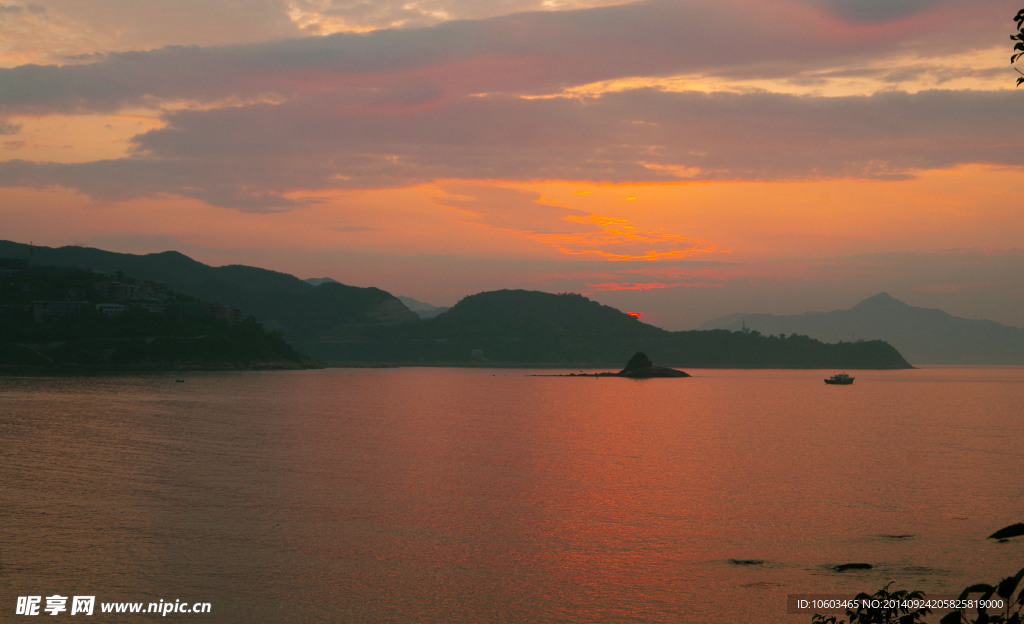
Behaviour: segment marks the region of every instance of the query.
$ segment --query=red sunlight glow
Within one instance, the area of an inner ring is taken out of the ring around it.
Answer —
[[[599,292],[626,291],[640,291],[664,289],[677,288],[694,288],[719,287],[723,284],[701,283],[663,283],[657,282],[653,283],[611,282],[594,284],[590,283],[586,284],[586,288]]]

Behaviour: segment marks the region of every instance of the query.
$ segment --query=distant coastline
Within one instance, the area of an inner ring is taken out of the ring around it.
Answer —
[[[0,370],[235,370],[329,366],[447,366],[493,368],[600,368],[616,366],[639,349],[667,367],[686,368],[897,369],[913,367],[894,347],[881,340],[827,343],[797,333],[768,335],[753,331],[703,330],[669,332],[576,293],[556,294],[523,290],[497,290],[471,295],[430,319],[421,319],[393,295],[380,289],[349,286],[322,278],[311,283],[283,273],[247,266],[210,267],[172,251],[137,256],[81,247],[50,248],[0,241],[0,315],[11,330],[0,337]]]
[[[33,266],[26,262],[0,260],[0,314],[3,330],[0,336],[0,373],[56,375],[101,374],[156,371],[253,370],[310,368],[320,365],[288,345],[282,335],[267,331],[256,320],[229,306],[204,302],[173,292],[161,283],[137,280],[122,273],[113,274],[80,268]]]
[[[883,292],[868,298],[849,309],[778,316],[766,314],[732,314],[705,323],[700,329],[756,330],[769,334],[803,334],[825,342],[833,342],[843,339],[851,341],[868,338],[882,339],[894,346],[909,360],[917,364],[978,365],[1024,365],[1024,328],[1014,327],[987,320],[959,318],[937,309],[911,306]]]

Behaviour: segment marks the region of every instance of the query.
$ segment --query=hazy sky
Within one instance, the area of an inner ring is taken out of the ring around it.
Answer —
[[[1024,95],[1008,62],[1018,0],[656,0],[620,3],[613,0],[0,0],[0,238],[49,246],[75,244],[133,253],[179,250],[209,265],[240,263],[382,289],[444,306],[483,289],[514,288],[579,292],[670,329],[684,329],[731,312],[788,313],[843,308],[883,290],[909,303],[1024,327],[1024,147],[1020,132]]]

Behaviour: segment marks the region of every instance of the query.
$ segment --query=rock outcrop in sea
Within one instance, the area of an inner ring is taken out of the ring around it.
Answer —
[[[627,363],[625,367],[616,376],[638,379],[662,377],[689,377],[689,373],[675,369],[659,366],[655,366],[648,356],[642,352],[637,352]]]
[[[691,377],[688,373],[675,369],[654,365],[647,355],[642,352],[637,352],[627,363],[625,367],[618,372],[584,373],[572,373],[565,375],[537,375],[541,376],[599,377],[622,377],[636,379],[659,378],[670,378]]]

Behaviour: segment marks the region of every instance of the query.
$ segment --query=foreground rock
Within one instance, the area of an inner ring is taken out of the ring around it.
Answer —
[[[1003,540],[1024,535],[1024,523],[1016,523],[1016,524],[1005,527],[989,536],[990,539],[996,539]]]

